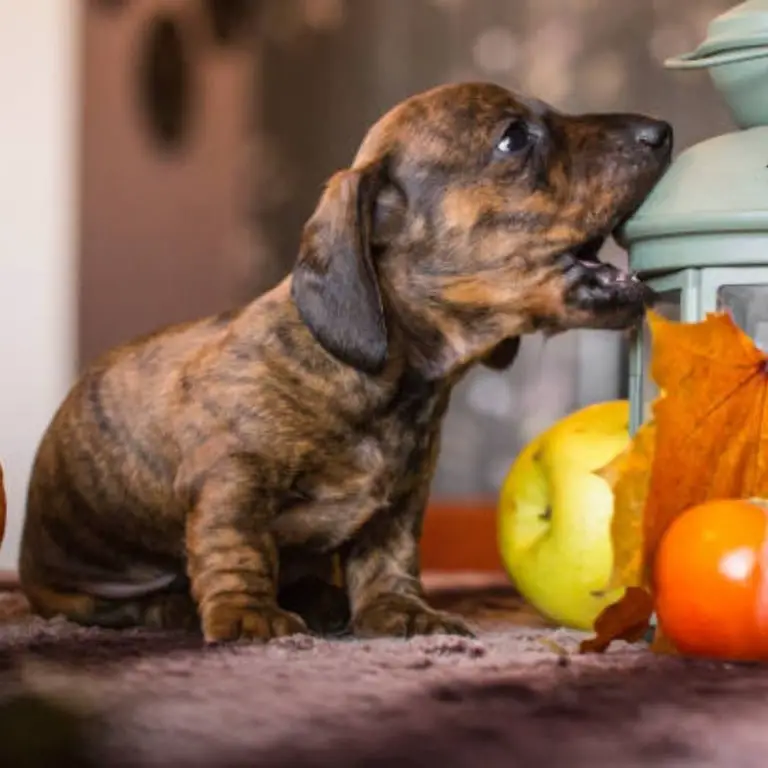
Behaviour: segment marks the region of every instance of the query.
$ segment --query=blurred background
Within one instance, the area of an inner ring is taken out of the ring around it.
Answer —
[[[483,78],[534,95],[568,111],[627,110],[653,113],[674,123],[678,149],[733,128],[705,73],[665,71],[663,59],[696,47],[709,21],[735,3],[727,0],[267,0],[0,0],[0,305],[0,458],[8,485],[9,523],[0,568],[14,568],[27,475],[39,437],[79,368],[108,347],[159,326],[223,310],[271,287],[291,269],[303,222],[311,212],[326,176],[349,163],[367,127],[388,108],[411,93],[448,81]],[[450,410],[433,494],[439,500],[492,499],[517,452],[533,436],[566,413],[591,402],[626,396],[624,338],[609,332],[572,332],[555,339],[525,338],[519,360],[509,373],[475,372],[459,387]],[[625,255],[608,244],[606,257],[621,262]]]

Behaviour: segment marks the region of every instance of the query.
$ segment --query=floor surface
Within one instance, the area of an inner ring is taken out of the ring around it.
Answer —
[[[0,765],[27,768],[90,766],[236,768],[248,766],[307,768],[358,766],[519,766],[632,768],[636,766],[722,766],[726,768],[768,767],[768,673],[765,668],[652,656],[644,645],[620,645],[604,656],[582,656],[575,653],[581,635],[545,626],[510,589],[469,582],[451,590],[449,582],[433,582],[432,601],[465,614],[478,629],[478,639],[437,637],[367,642],[296,637],[262,646],[203,647],[196,637],[134,631],[122,632],[85,629],[57,620],[46,622],[30,616],[23,598],[11,592],[0,594]]]

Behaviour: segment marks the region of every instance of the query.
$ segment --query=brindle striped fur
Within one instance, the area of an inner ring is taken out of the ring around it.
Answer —
[[[490,84],[471,83],[437,88],[398,105],[371,129],[350,168],[333,175],[305,229],[295,270],[275,288],[238,311],[165,329],[110,351],[88,367],[56,413],[40,444],[29,489],[20,560],[21,583],[35,610],[45,617],[60,614],[83,624],[201,628],[206,641],[268,638],[346,622],[357,636],[471,632],[460,619],[432,610],[423,599],[417,547],[450,389],[476,361],[501,370],[514,360],[520,335],[540,328],[553,332],[575,327],[626,327],[643,314],[642,298],[618,293],[601,302],[568,280],[557,255],[614,225],[643,199],[669,160],[631,138],[644,118],[624,115],[567,116]],[[525,119],[536,141],[525,154],[499,156],[494,148],[510,119]],[[342,565],[345,600],[327,591],[333,555]]]

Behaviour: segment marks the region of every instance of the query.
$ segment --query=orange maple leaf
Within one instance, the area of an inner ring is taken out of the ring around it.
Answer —
[[[654,452],[656,431],[655,423],[650,421],[640,427],[627,448],[607,465],[596,473],[607,481],[612,490],[614,499],[614,512],[611,523],[611,534],[613,545],[613,563],[612,574],[605,591],[622,588],[645,586],[643,559],[643,512],[646,502],[652,461]]]
[[[682,511],[711,499],[765,497],[768,493],[768,446],[768,358],[726,313],[713,313],[699,323],[672,322],[651,311],[647,315],[652,336],[651,375],[664,394],[653,403],[653,421],[641,428],[626,452],[602,472],[614,490],[614,582],[631,586],[616,605],[608,607],[594,624],[597,637],[582,644],[582,651],[603,650],[615,639],[637,637],[644,622],[647,629],[652,612],[652,570],[657,547],[668,526]],[[653,650],[673,651],[669,642],[658,636]]]
[[[649,318],[653,339],[651,375],[667,395],[655,402],[653,408],[657,429],[654,460],[644,521],[644,560],[650,570],[660,538],[678,514],[690,507],[711,499],[761,497],[768,493],[768,452],[761,450],[768,445],[768,358],[736,324],[727,313],[710,314],[700,323],[675,323],[653,314]]]

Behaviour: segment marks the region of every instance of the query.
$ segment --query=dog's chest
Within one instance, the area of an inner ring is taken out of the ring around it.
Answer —
[[[275,522],[275,532],[281,545],[302,545],[321,550],[332,550],[354,536],[373,516],[381,514],[396,514],[398,509],[430,482],[434,467],[445,400],[436,394],[429,397],[402,399],[386,412],[353,430],[343,438],[319,443],[318,450],[323,456],[320,468],[308,473],[297,482],[294,498],[290,498]]]

